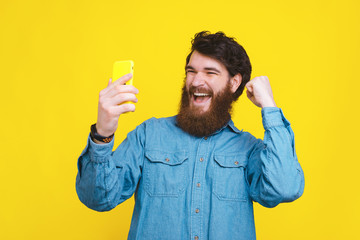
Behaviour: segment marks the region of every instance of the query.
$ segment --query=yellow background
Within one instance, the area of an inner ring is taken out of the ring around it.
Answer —
[[[247,50],[253,65],[253,76],[267,75],[271,82],[277,105],[283,109],[295,132],[297,153],[305,174],[306,183],[304,195],[293,203],[280,205],[273,209],[266,209],[255,203],[255,217],[258,239],[359,239],[360,210],[359,171],[359,92],[360,82],[359,73],[360,37],[360,6],[357,0],[319,1],[313,0],[291,1],[246,0],[232,1],[137,1],[133,0],[99,1],[37,1],[1,0],[0,5],[0,78],[1,82],[0,197],[0,239],[126,239],[132,214],[133,198],[108,213],[98,213],[86,208],[78,199],[75,191],[76,161],[85,145],[91,124],[96,121],[98,92],[106,86],[111,74],[113,61],[133,59],[135,63],[135,85],[140,91],[136,112],[121,117],[116,138],[116,146],[136,125],[153,116],[162,117],[176,114],[184,75],[184,63],[194,33],[202,30],[223,31],[230,36],[234,36]],[[260,111],[243,95],[234,108],[234,120],[238,128],[251,132],[257,137],[263,137]]]

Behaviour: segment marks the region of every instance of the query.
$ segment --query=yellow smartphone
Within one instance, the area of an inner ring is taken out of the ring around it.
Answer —
[[[132,73],[133,75],[134,62],[131,60],[127,60],[125,61],[116,61],[113,66],[113,71],[112,80],[113,82],[117,80],[121,77],[129,73]],[[133,85],[133,77],[125,84],[128,85]]]
[[[129,73],[135,74],[133,72],[134,62],[131,60],[126,60],[124,61],[116,61],[113,65],[113,69],[112,82],[116,81],[117,80],[121,77]],[[126,85],[133,85],[133,75],[132,77],[129,81],[124,84]],[[128,101],[121,104],[131,103],[133,103]]]

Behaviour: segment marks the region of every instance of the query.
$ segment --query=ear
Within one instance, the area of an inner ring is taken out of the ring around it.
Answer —
[[[231,89],[232,93],[233,93],[237,90],[240,85],[242,81],[242,77],[240,73],[237,74],[233,77],[230,79]]]

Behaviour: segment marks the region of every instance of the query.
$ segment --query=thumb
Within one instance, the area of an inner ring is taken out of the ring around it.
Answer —
[[[248,98],[251,99],[253,95],[252,94],[248,89],[246,92]]]
[[[247,84],[246,87],[248,92],[252,93],[253,91],[252,85],[251,84]]]
[[[108,82],[108,85],[109,87],[112,82],[112,78],[110,78]]]

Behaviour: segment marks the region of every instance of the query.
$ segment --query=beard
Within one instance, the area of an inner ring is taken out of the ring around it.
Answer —
[[[190,134],[195,136],[200,137],[208,136],[214,133],[221,128],[230,120],[231,116],[233,98],[229,82],[226,86],[222,91],[215,95],[211,93],[210,105],[208,110],[204,112],[200,109],[190,105],[190,101],[191,97],[196,90],[192,85],[187,91],[185,82],[182,91],[182,96],[178,115],[176,120],[179,127],[184,131]]]

